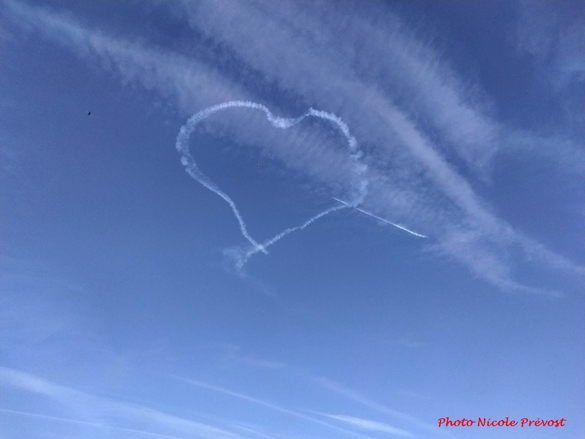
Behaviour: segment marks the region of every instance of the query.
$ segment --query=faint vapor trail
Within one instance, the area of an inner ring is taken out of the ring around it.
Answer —
[[[188,379],[188,378],[176,377],[179,379],[194,386],[236,398],[286,414],[294,418],[301,419],[341,432],[345,435],[350,435],[358,437],[362,439],[374,439],[371,437],[366,435],[342,428],[328,422],[326,422],[308,415],[299,411],[295,411],[239,392],[232,391],[224,388],[196,380]]]
[[[335,197],[331,197],[335,200],[343,204],[347,207],[352,207],[361,212],[376,219],[385,223],[391,225],[400,229],[415,236],[422,238],[428,238],[428,236],[410,230],[405,227],[395,223],[389,221],[376,215],[362,209],[356,206],[352,206],[348,203]]]
[[[85,421],[68,418],[46,415],[35,413],[0,408],[0,412],[16,415],[43,419],[45,420],[89,426],[104,429],[113,429],[137,434],[170,439],[184,439],[184,437],[173,436],[166,434],[155,433],[148,431],[116,426],[112,425]]]
[[[176,147],[181,155],[181,163],[185,166],[186,170],[194,179],[226,201],[232,210],[239,224],[241,233],[254,247],[236,262],[237,268],[242,268],[249,258],[259,252],[267,253],[266,249],[288,234],[298,230],[302,230],[318,219],[330,213],[343,208],[352,207],[356,208],[364,199],[367,193],[368,182],[364,175],[368,166],[359,161],[363,154],[359,149],[356,139],[352,136],[346,123],[334,114],[311,108],[304,114],[296,118],[284,118],[276,116],[264,105],[249,101],[230,101],[210,107],[199,112],[190,117],[184,126],[182,126],[177,137]],[[351,158],[355,163],[352,171],[354,187],[351,196],[351,202],[344,202],[345,206],[337,206],[326,210],[318,214],[299,226],[288,228],[263,244],[259,243],[249,235],[246,224],[234,201],[200,170],[189,149],[189,140],[190,136],[199,124],[213,114],[226,109],[239,107],[250,108],[264,112],[269,122],[276,128],[286,129],[294,126],[308,117],[314,117],[329,121],[336,125],[346,138]]]

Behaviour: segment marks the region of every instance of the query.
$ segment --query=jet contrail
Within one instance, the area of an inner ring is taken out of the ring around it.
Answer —
[[[314,216],[301,225],[299,226],[288,228],[272,238],[264,242],[261,246],[264,249],[266,249],[287,235],[298,230],[302,230],[304,229],[315,221],[324,216],[337,210],[353,207],[349,205],[345,205],[343,206],[336,206],[328,209]],[[242,268],[249,259],[252,256],[260,251],[257,247],[255,247],[248,251],[244,256],[239,259],[236,263],[237,268]]]
[[[181,158],[181,162],[185,167],[187,172],[196,180],[201,184],[225,200],[231,208],[239,224],[242,235],[256,248],[260,251],[267,253],[248,233],[246,225],[233,200],[226,194],[202,172],[201,172],[189,150],[189,137],[199,123],[208,117],[212,114],[225,108],[224,103],[197,113],[190,118],[185,125],[181,127],[176,143],[177,150],[182,154]]]
[[[226,201],[232,210],[239,224],[241,233],[253,246],[237,264],[240,269],[250,257],[259,252],[267,253],[267,248],[288,234],[305,228],[318,219],[334,211],[348,207],[356,208],[364,199],[367,193],[368,182],[364,175],[368,166],[359,161],[363,154],[359,149],[356,139],[351,135],[347,124],[334,114],[311,108],[304,114],[296,118],[284,118],[276,116],[264,105],[249,101],[231,101],[206,108],[190,117],[184,126],[180,129],[176,142],[176,147],[181,155],[181,163],[185,166],[186,170],[194,179]],[[190,136],[199,124],[213,114],[226,109],[238,107],[251,108],[264,112],[269,122],[276,128],[286,129],[292,127],[308,117],[314,117],[329,121],[336,125],[346,138],[351,158],[354,162],[353,177],[354,189],[351,202],[342,202],[346,206],[330,208],[318,214],[299,226],[288,228],[263,244],[259,244],[256,240],[251,237],[247,230],[247,226],[234,201],[200,170],[189,149],[189,140]]]
[[[372,213],[360,208],[356,206],[352,206],[348,203],[335,197],[331,197],[335,200],[343,204],[347,207],[352,207],[361,212],[380,221],[398,228],[415,236],[423,238],[428,238],[428,236],[410,230],[405,227],[395,223],[391,222]]]

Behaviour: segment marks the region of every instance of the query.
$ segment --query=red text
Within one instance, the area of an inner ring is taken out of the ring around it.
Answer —
[[[542,420],[539,418],[536,420],[531,420],[527,418],[521,418],[521,427],[528,426],[528,427],[532,426],[561,427],[565,426],[566,419],[564,418],[552,420]]]
[[[466,427],[473,426],[475,422],[475,421],[468,419],[464,418],[452,421],[449,417],[445,417],[443,418],[439,418],[438,421],[438,426],[440,427],[444,426],[449,427],[458,427],[462,426]]]
[[[513,427],[517,425],[519,423],[515,420],[509,420],[509,416],[504,419],[497,420],[493,420],[490,418],[478,418],[478,427],[484,426],[493,427]]]

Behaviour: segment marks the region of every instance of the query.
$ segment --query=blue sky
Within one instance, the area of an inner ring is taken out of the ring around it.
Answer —
[[[469,438],[573,438],[585,433],[584,226],[585,46],[582,2],[492,1],[488,2],[262,1],[134,2],[4,1],[1,6],[0,128],[1,156],[0,436],[4,439],[53,438]],[[438,417],[567,419],[564,428],[437,428]]]

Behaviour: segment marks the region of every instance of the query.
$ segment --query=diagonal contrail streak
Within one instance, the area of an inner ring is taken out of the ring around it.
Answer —
[[[299,411],[289,409],[242,393],[230,390],[200,381],[186,378],[176,377],[194,386],[212,391],[226,395],[256,404],[295,417],[293,418],[303,419],[327,428],[336,430],[346,435],[350,435],[358,437],[362,439],[372,439],[371,437],[349,430],[337,426],[313,417]]]
[[[367,215],[385,223],[391,225],[400,229],[415,236],[422,238],[428,238],[428,236],[413,231],[403,226],[389,221],[374,214],[356,206],[352,206],[348,203],[338,198],[332,197],[335,200],[343,204],[347,207],[352,207],[361,212]]]

